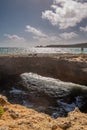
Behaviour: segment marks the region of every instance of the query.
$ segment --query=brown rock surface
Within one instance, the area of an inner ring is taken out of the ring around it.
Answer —
[[[45,114],[39,113],[31,109],[26,109],[28,108],[15,104],[16,105],[9,104],[6,102],[3,107],[5,112],[4,113],[0,118],[0,130],[87,130],[87,114],[85,114],[81,113],[78,109],[75,109],[75,111],[69,113],[68,116],[69,117],[64,118],[60,118],[54,119]]]
[[[11,77],[13,77],[25,72],[33,72],[39,74],[43,76],[47,76],[51,77],[58,78],[61,80],[66,81],[70,81],[75,83],[87,85],[87,55],[85,54],[77,54],[79,55],[71,54],[37,54],[35,55],[8,55],[0,56],[0,78],[1,80],[10,76]]]

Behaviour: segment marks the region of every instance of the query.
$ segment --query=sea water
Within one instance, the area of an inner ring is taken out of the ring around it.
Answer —
[[[79,48],[50,48],[38,47],[24,48],[13,48],[9,47],[11,48],[0,48],[0,54],[29,54],[42,53],[70,53],[77,54],[81,53],[81,49]],[[83,53],[87,53],[87,48],[84,48],[84,49]]]
[[[16,81],[15,79],[15,83],[13,83],[8,86],[7,82],[5,88],[6,89],[3,89],[1,93],[6,96],[11,103],[16,104],[20,104],[26,106],[26,107],[34,109],[40,112],[46,113],[55,118],[62,116],[66,116],[68,112],[72,111],[77,107],[83,112],[87,112],[87,87],[83,85],[80,85],[68,82],[64,82],[58,79],[56,79],[48,77],[44,77],[34,73],[24,73],[20,75],[19,81]]]

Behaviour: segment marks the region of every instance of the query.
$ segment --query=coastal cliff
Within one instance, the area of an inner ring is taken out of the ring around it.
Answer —
[[[0,95],[0,105],[2,105],[2,108],[4,111],[2,115],[0,115],[0,130],[78,130],[76,129],[81,130],[87,130],[87,114],[84,114],[80,112],[77,108],[72,112],[71,111],[68,115],[68,117],[64,118],[60,118],[54,119],[45,114],[39,113],[31,109],[27,109],[27,108],[16,104],[14,105],[10,104],[6,99],[6,98]],[[0,110],[1,112],[1,107]]]
[[[44,76],[56,78],[65,81],[73,82],[75,83],[87,85],[87,55],[80,54],[76,55],[72,54],[69,55],[65,54],[54,54],[50,55],[46,54],[35,54],[33,55],[8,55],[0,56],[0,80],[8,79],[9,77],[11,78],[16,76],[22,73],[27,72],[33,72],[41,75]]]
[[[52,55],[44,54],[36,54],[32,55],[6,55],[0,56],[0,93],[5,95],[10,98],[8,99],[11,103],[11,97],[12,99],[13,97],[14,101],[21,99],[19,98],[24,96],[21,94],[25,94],[25,99],[30,98],[29,103],[31,101],[36,103],[36,107],[38,103],[39,104],[38,108],[40,109],[38,110],[34,106],[34,109],[27,108],[23,106],[15,104],[13,101],[14,105],[8,102],[6,98],[0,95],[0,130],[52,130],[87,130],[87,114],[81,112],[75,107],[75,111],[69,112],[66,116],[68,117],[59,117],[55,119],[51,117],[47,110],[48,115],[43,113],[42,113],[40,105],[44,107],[42,108],[52,105],[55,107],[55,102],[54,102],[56,98],[59,98],[57,93],[57,97],[55,97],[55,92],[60,92],[64,94],[69,91],[65,89],[66,83],[61,88],[61,82],[59,79],[60,83],[60,86],[58,83],[59,90],[55,91],[55,87],[52,88],[54,81],[52,84],[50,81],[53,78],[45,78],[46,81],[44,82],[44,77],[41,77],[40,75],[37,83],[35,78],[39,74],[43,76],[52,77],[63,80],[64,81],[71,82],[80,84],[87,85],[87,55],[80,54],[76,55],[70,54],[50,54]],[[26,91],[21,90],[20,86],[22,86],[23,85],[19,84],[19,88],[14,88],[15,84],[8,84],[10,80],[14,79],[13,80],[17,77],[18,78],[20,74],[22,74],[21,75],[25,82],[24,82],[23,90],[26,86],[28,87],[29,87],[29,92],[31,88],[30,83],[32,86],[32,90],[29,97],[29,93],[27,96]],[[78,92],[76,95],[76,89],[74,90],[75,94],[71,96],[73,97],[72,98],[71,103],[68,99],[68,97],[66,97],[66,101],[65,106],[66,107],[67,103],[71,108],[74,102],[75,104],[75,100],[79,102],[80,100],[78,99],[84,100],[83,109],[86,108],[86,91],[82,93],[85,94],[85,96],[83,99],[82,95],[77,95],[81,93],[81,89],[77,89]],[[63,103],[60,105],[64,105],[63,101],[57,99],[57,103]],[[50,82],[51,88],[50,90],[49,87],[48,83],[46,87],[46,82]],[[28,86],[24,83],[26,83],[28,78],[29,83]],[[28,73],[28,72],[32,72],[36,73],[38,74]],[[55,79],[52,80],[57,82],[58,81]],[[75,83],[74,87],[78,86]],[[35,91],[37,95],[35,95],[34,90],[35,88]],[[23,98],[22,97],[21,101],[25,100]],[[46,93],[46,89],[48,93],[50,94]],[[15,91],[17,95],[14,94]],[[32,75],[35,77],[32,78]],[[69,87],[71,88],[70,85],[69,83]],[[44,89],[43,85],[45,85]],[[38,94],[36,90],[38,90]],[[56,83],[55,86],[57,86]],[[42,97],[40,95],[41,93]],[[73,98],[74,95],[75,98]],[[70,84],[73,85],[72,83]],[[51,91],[52,90],[53,94]],[[70,103],[67,102],[69,101]],[[80,104],[81,106],[81,101]]]

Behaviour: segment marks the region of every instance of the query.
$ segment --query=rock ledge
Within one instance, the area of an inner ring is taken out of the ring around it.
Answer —
[[[87,114],[82,113],[76,108],[74,111],[69,113],[68,116],[69,117],[64,118],[60,118],[54,119],[45,114],[39,113],[38,112],[31,109],[29,109],[20,105],[14,104],[16,105],[13,105],[7,102],[7,100],[1,96],[0,97],[0,105],[3,105],[4,113],[0,118],[0,130],[87,130]],[[4,102],[4,104],[2,104],[1,100],[5,101]]]

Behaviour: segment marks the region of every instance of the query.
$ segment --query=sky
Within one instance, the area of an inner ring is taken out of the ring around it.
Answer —
[[[87,0],[0,0],[0,47],[30,47],[39,45],[46,46],[44,45],[55,44],[68,44],[83,43],[87,42]]]

